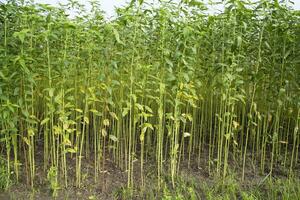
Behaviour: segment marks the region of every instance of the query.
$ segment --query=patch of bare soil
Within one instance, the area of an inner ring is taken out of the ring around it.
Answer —
[[[89,159],[83,159],[82,178],[82,185],[79,189],[75,185],[75,158],[69,158],[67,163],[68,169],[68,187],[66,188],[61,185],[57,198],[53,198],[49,183],[47,180],[47,175],[42,168],[43,165],[42,156],[38,156],[37,161],[36,176],[34,189],[32,189],[26,180],[24,171],[19,183],[12,186],[9,191],[0,193],[0,200],[25,200],[29,199],[44,200],[56,199],[59,200],[87,200],[102,199],[106,200],[117,199],[123,199],[120,194],[127,185],[127,172],[122,170],[115,165],[112,160],[106,159],[104,170],[100,173],[95,183],[94,170],[94,165],[92,157]],[[197,182],[198,185],[204,183],[210,187],[216,183],[216,177],[213,170],[209,175],[207,154],[204,152],[199,162],[195,156],[192,157],[189,165],[187,160],[181,161],[180,168],[180,176],[184,181],[191,182]],[[159,199],[160,195],[156,187],[157,179],[156,175],[155,160],[150,158],[144,165],[145,183],[145,187],[141,189],[140,159],[134,162],[134,190],[136,194],[132,199],[146,199],[145,193],[149,192],[153,193],[154,198]],[[269,170],[267,167],[265,173],[261,175],[259,168],[259,163],[256,161],[252,162],[249,154],[247,161],[245,178],[244,182],[240,180],[242,169],[236,160],[229,159],[228,176],[233,176],[242,189],[257,187],[267,175]],[[282,178],[287,177],[287,173],[278,165],[273,172],[273,176]],[[164,161],[165,172],[162,176],[166,179],[170,179],[170,174],[168,173],[169,161]],[[201,195],[201,188],[196,185],[197,192]],[[212,162],[212,168],[216,167],[216,163]],[[166,183],[171,186],[171,182],[167,180]],[[59,183],[63,183],[62,177]]]
[[[95,183],[93,163],[86,160],[83,161],[82,176],[82,183],[80,188],[75,187],[75,160],[70,159],[69,162],[68,176],[69,178],[68,187],[60,186],[60,189],[58,191],[58,196],[54,198],[51,191],[50,186],[46,178],[47,176],[39,166],[36,170],[37,172],[34,189],[31,188],[29,184],[26,183],[25,177],[21,177],[20,183],[15,184],[6,192],[1,193],[0,200],[26,200],[28,199],[45,200],[55,199],[60,200],[66,200],[105,199],[109,200],[114,198],[114,193],[116,189],[120,188],[125,186],[127,182],[127,173],[116,167],[112,161],[107,159],[105,166],[105,170],[101,171]],[[63,183],[62,179],[60,183]]]

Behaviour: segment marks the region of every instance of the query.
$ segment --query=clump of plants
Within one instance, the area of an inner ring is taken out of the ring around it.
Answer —
[[[59,184],[62,188],[73,185],[82,187],[83,167],[87,160],[93,162],[93,170],[88,175],[93,176],[95,182],[105,181],[101,173],[106,170],[108,159],[113,161],[119,168],[127,173],[127,187],[130,192],[140,183],[143,187],[147,187],[145,163],[151,162],[154,166],[157,186],[160,190],[163,185],[163,174],[170,174],[173,189],[176,185],[176,178],[183,168],[183,163],[187,163],[187,168],[206,169],[209,175],[216,174],[225,182],[233,167],[241,169],[241,181],[247,179],[247,169],[255,166],[256,172],[269,177],[276,176],[276,172],[283,168],[288,175],[295,174],[299,163],[300,90],[299,45],[300,41],[299,28],[300,17],[298,12],[290,8],[289,2],[282,3],[276,0],[263,0],[252,3],[242,0],[222,0],[225,10],[213,14],[207,11],[209,4],[194,0],[183,0],[179,2],[160,1],[158,6],[150,1],[132,0],[127,6],[117,9],[117,17],[107,21],[98,4],[92,0],[90,10],[73,0],[59,7],[27,1],[9,0],[0,4],[0,60],[0,154],[5,158],[6,180],[10,180],[10,175],[13,171],[18,182],[21,174],[25,174],[27,185],[35,186],[38,166],[46,172],[54,194]],[[76,15],[70,17],[68,13],[71,9]],[[70,166],[75,170],[75,178],[71,172]]]
[[[10,173],[7,170],[5,161],[1,156],[0,159],[0,190],[4,190],[8,189],[11,185],[12,183],[11,179],[9,179],[7,174]]]

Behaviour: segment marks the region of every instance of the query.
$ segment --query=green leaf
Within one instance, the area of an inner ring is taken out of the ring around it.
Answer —
[[[143,132],[141,133],[139,138],[142,143],[144,140],[145,133]]]
[[[74,110],[80,113],[82,113],[84,112],[80,109],[77,108]]]
[[[134,105],[139,109],[137,110],[143,111],[144,109],[142,105],[137,103]]]
[[[193,120],[193,118],[191,114],[187,113],[185,116],[191,123]]]
[[[51,118],[46,117],[48,118],[46,118],[41,121],[41,125],[43,125],[47,123],[50,119]]]
[[[237,36],[237,47],[240,47],[242,43],[242,37],[241,36]]]
[[[184,137],[190,137],[191,134],[187,132],[184,132]]]
[[[267,41],[264,42],[266,46],[269,50],[273,50],[272,49]]]
[[[13,35],[14,37],[18,37],[21,42],[21,43],[25,43],[24,42],[26,35],[30,30],[28,29],[24,29],[19,32],[15,32]]]
[[[90,109],[90,113],[91,112],[95,114],[98,114],[99,112],[95,109]]]
[[[114,112],[110,112],[110,114],[112,117],[113,118],[117,120],[118,121],[119,120],[117,116]]]
[[[149,113],[153,113],[152,109],[148,106],[145,106],[145,108]]]
[[[65,151],[65,153],[76,153],[77,152],[75,148],[67,148]]]
[[[107,136],[107,132],[105,128],[104,127],[101,131],[102,136],[105,137]]]
[[[22,110],[22,114],[27,118],[29,117],[29,112],[26,110]]]
[[[2,71],[0,71],[0,76],[3,80],[7,80],[7,79],[4,75]]]
[[[67,138],[65,138],[63,142],[63,144],[67,146],[71,146],[72,145],[70,140]]]
[[[49,97],[53,97],[54,95],[54,88],[49,88]]]
[[[89,124],[89,118],[85,116],[84,118],[84,122],[87,124]]]
[[[103,121],[103,125],[107,127],[108,125],[109,127],[110,121],[109,123],[109,119],[104,119]]]
[[[227,141],[230,137],[230,133],[228,133],[224,135]]]
[[[173,67],[173,64],[171,60],[167,58],[165,58],[166,63],[171,67]]]
[[[137,100],[137,96],[134,94],[132,94],[130,95],[134,102],[138,101]]]
[[[124,108],[122,114],[123,118],[124,117],[129,113],[129,108]]]
[[[109,136],[109,140],[110,139],[115,142],[118,142],[118,138],[114,135],[110,134]]]
[[[153,124],[148,123],[144,123],[143,126],[143,128],[151,128],[149,129],[154,130],[154,129],[152,125]]]
[[[26,137],[22,137],[23,141],[30,147],[31,147],[30,140]]]
[[[116,31],[118,30],[113,27],[111,27],[115,38],[118,43],[124,45],[124,43],[120,40],[120,36],[118,31]]]

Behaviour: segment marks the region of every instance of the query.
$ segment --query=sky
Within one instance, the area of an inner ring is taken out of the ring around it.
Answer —
[[[115,13],[115,11],[114,13],[115,7],[119,7],[125,5],[126,3],[127,2],[131,0],[98,0],[100,3],[102,10],[105,11],[106,15],[106,17],[113,17]],[[66,0],[35,0],[35,2],[49,4],[53,5],[57,5],[60,3],[64,4],[68,1]],[[292,0],[294,3],[293,7],[297,10],[300,10],[300,0]],[[82,4],[87,4],[88,1],[86,0],[80,0],[78,1]],[[220,0],[213,0],[214,2],[218,1],[222,1]],[[180,1],[178,0],[173,0],[176,1]]]

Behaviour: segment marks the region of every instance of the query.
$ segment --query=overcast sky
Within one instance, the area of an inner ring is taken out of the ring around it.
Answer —
[[[98,0],[100,3],[103,10],[104,11],[105,11],[107,17],[115,16],[114,15],[114,13],[115,7],[119,7],[125,5],[126,3],[127,2],[131,0]],[[58,3],[63,3],[63,4],[67,2],[67,0],[35,0],[35,2],[44,3],[54,5],[58,5]],[[292,0],[294,3],[293,7],[298,10],[300,10],[300,0]],[[84,2],[89,2],[86,0],[80,0],[78,1],[82,4],[88,4]],[[222,0],[212,0],[213,2],[220,1]],[[180,1],[178,0],[173,0],[176,1]]]

